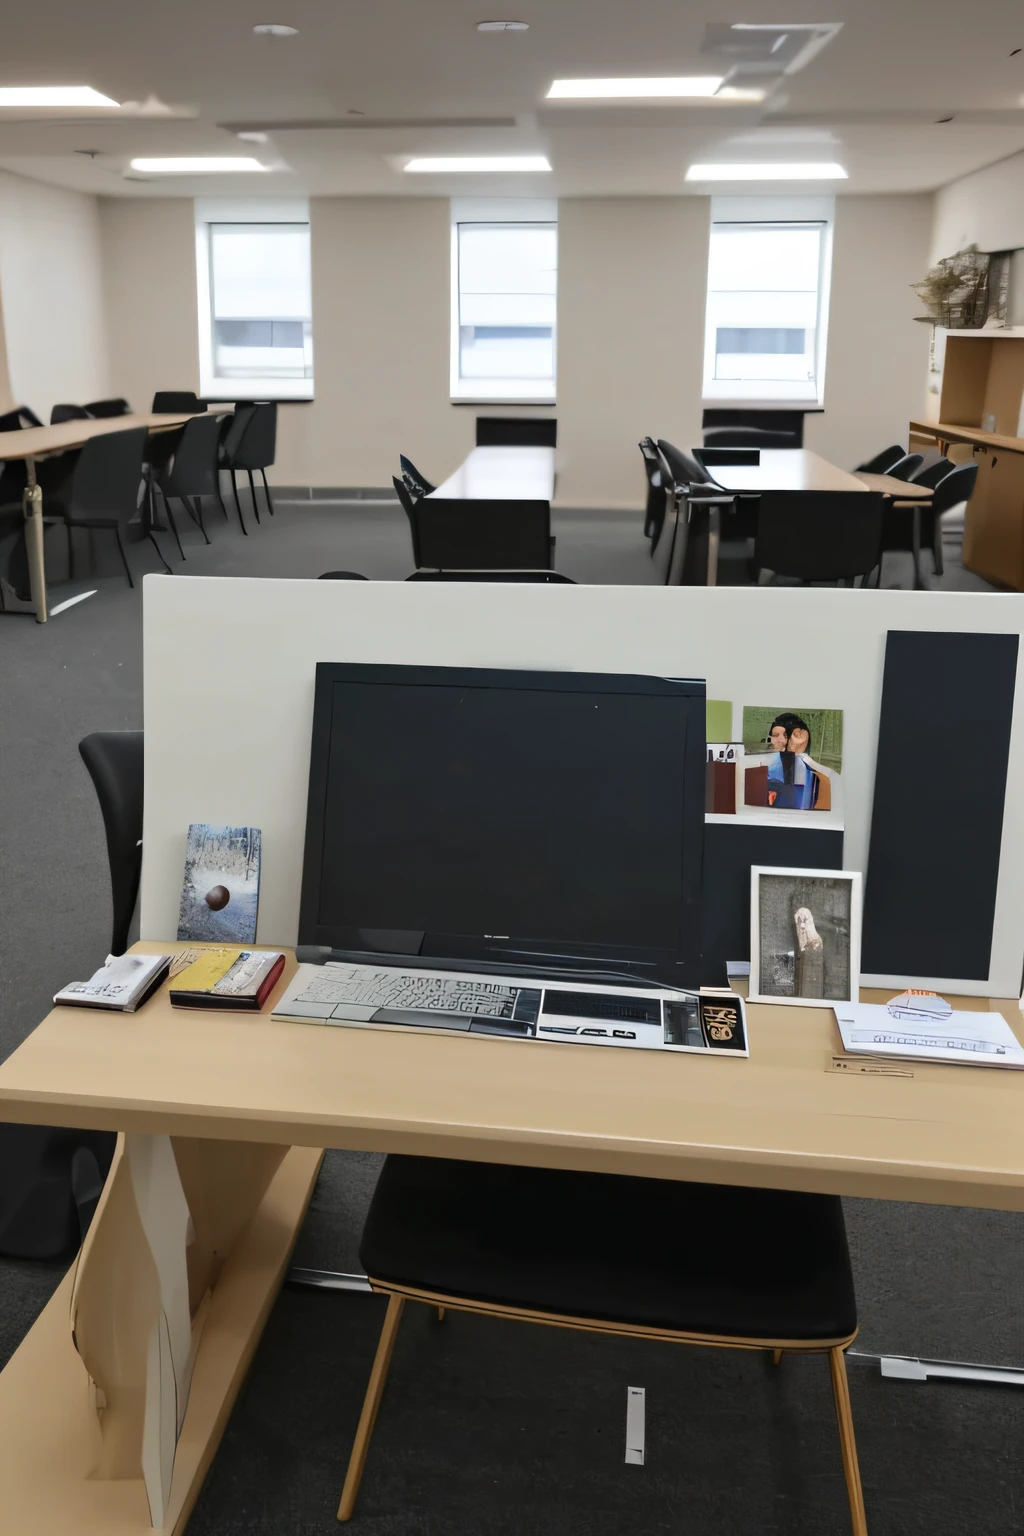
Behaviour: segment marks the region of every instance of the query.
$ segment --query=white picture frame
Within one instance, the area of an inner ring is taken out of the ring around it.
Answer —
[[[853,871],[752,865],[750,913],[751,923],[749,1001],[754,1002],[826,1008],[859,1002],[862,913],[862,873]],[[781,932],[775,936],[776,952],[780,958],[780,968],[770,975],[764,964],[765,944],[774,942],[765,930],[772,919],[765,907],[768,880],[789,882],[793,888],[790,901],[810,910],[813,918],[813,900],[808,900],[808,891],[813,891],[815,882],[821,882],[824,896],[826,881],[834,898],[836,881],[848,888],[845,918],[848,922],[848,939],[829,938],[828,930],[820,936],[813,920],[811,926],[812,938],[822,941],[808,949],[823,949],[824,991],[828,988],[828,957],[830,946],[840,942],[846,945],[835,968],[847,979],[841,996],[833,986],[831,995],[805,996],[799,992],[799,956],[796,925],[792,931],[792,951],[781,949],[790,935]],[[789,958],[792,962],[792,990],[784,976]]]

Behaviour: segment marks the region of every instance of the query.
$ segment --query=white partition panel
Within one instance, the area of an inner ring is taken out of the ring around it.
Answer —
[[[709,697],[732,700],[737,713],[744,703],[841,708],[845,713],[842,781],[846,868],[863,870],[866,865],[885,640],[888,629],[1019,633],[1024,627],[1024,595],[773,588],[697,588],[362,582],[147,576],[144,583],[146,779],[141,936],[162,939],[176,932],[186,832],[190,821],[260,826],[263,851],[258,941],[291,944],[297,936],[315,665],[319,661],[615,671],[706,677]],[[973,981],[958,990],[994,996],[1015,996],[1020,987],[1024,930],[1024,660],[1019,659],[991,970],[987,985]],[[881,985],[911,981],[957,990],[957,978],[870,978]]]

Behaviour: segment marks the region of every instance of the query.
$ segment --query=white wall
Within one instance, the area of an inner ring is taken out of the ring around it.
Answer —
[[[984,252],[1024,248],[1024,150],[946,185],[935,194],[935,211],[929,266],[974,242]]]
[[[919,417],[924,408],[930,327],[914,322],[922,307],[910,285],[922,277],[927,267],[932,221],[931,194],[838,197],[836,201],[831,292],[823,415],[808,415],[805,427],[805,445],[841,466],[851,467],[891,443],[907,441],[908,420]]]
[[[111,378],[105,321],[98,203],[95,197],[68,191],[0,171],[0,301],[3,311],[0,339],[5,339],[10,395],[14,404],[29,404],[45,422],[55,402],[83,403],[109,395]]]

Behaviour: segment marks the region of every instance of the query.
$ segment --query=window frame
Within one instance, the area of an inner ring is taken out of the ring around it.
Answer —
[[[713,197],[709,229],[702,366],[702,403],[710,407],[746,406],[803,409],[819,409],[824,407],[835,197],[751,197]],[[765,225],[781,228],[820,226],[815,334],[815,378],[799,394],[800,381],[716,380],[713,376],[715,345],[710,318],[711,301],[710,272],[711,236],[716,225],[747,226]]]
[[[450,400],[452,404],[552,405],[556,403],[558,355],[558,283],[556,274],[553,349],[553,371],[549,387],[539,387],[537,379],[462,379],[461,371],[460,309],[461,305],[459,225],[523,225],[540,224],[553,226],[558,242],[558,205],[555,199],[484,199],[458,198],[451,200],[450,313]]]
[[[228,401],[257,398],[262,401],[311,402],[315,393],[315,339],[312,377],[246,376],[224,376],[216,372],[215,364],[211,227],[232,224],[247,226],[280,224],[310,226],[309,201],[304,199],[195,199],[196,264],[199,359],[199,393],[202,398]]]

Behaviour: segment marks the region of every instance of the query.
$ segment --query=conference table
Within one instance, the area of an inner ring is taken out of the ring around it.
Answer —
[[[455,472],[429,494],[437,498],[523,501],[528,500],[551,501],[555,490],[555,448],[542,446],[485,446],[474,448]]]
[[[114,417],[88,418],[0,433],[0,463],[24,460],[27,470],[27,483],[23,496],[26,547],[30,582],[30,600],[21,599],[6,580],[0,575],[0,611],[12,613],[33,613],[38,623],[46,623],[50,617],[45,573],[43,500],[35,469],[38,460],[83,447],[92,438],[110,433],[144,427],[151,432],[168,431],[185,424],[196,412],[184,413],[129,413]]]

